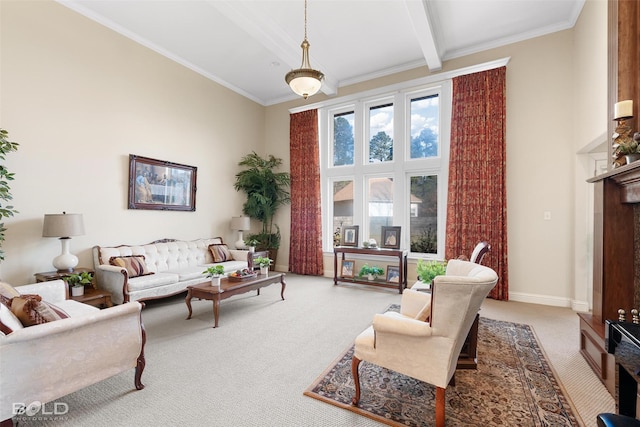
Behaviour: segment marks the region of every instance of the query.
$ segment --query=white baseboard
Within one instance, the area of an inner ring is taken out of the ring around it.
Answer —
[[[509,300],[514,301],[560,307],[568,307],[577,312],[589,312],[588,302],[584,301],[578,301],[568,298],[564,298],[544,295],[523,293],[513,292],[509,292]]]

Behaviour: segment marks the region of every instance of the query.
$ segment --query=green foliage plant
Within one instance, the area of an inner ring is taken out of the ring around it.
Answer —
[[[0,218],[6,218],[11,217],[18,212],[12,205],[8,204],[13,198],[10,190],[9,181],[14,180],[14,173],[10,173],[6,168],[4,164],[0,164]],[[4,163],[7,154],[11,152],[17,151],[19,144],[8,140],[8,131],[0,128],[0,160]],[[4,241],[6,228],[4,227],[4,223],[0,223],[0,246]],[[4,261],[4,251],[0,250],[0,261]]]
[[[261,241],[258,250],[277,249],[280,243],[280,231],[278,226],[273,223],[274,216],[280,207],[291,202],[289,190],[290,182],[290,174],[286,172],[275,172],[282,164],[282,159],[270,155],[266,158],[260,157],[255,151],[242,158],[238,165],[246,168],[236,174],[235,189],[246,193],[247,199],[243,206],[243,214],[258,220],[262,223],[262,232],[248,237]]]
[[[431,283],[436,276],[443,275],[446,273],[446,261],[431,260],[427,260],[419,259],[416,268],[416,272],[419,280],[424,283]]]
[[[384,271],[381,267],[375,266],[368,266],[368,264],[364,264],[361,268],[359,273],[359,277],[361,277],[371,275],[375,277],[382,276],[384,272]]]
[[[272,261],[271,258],[258,256],[258,257],[255,258],[254,262],[258,264],[261,267],[267,267],[271,265]]]
[[[209,267],[204,271],[201,273],[206,275],[206,277],[211,277],[220,276],[224,275],[224,267],[221,265],[214,265],[216,266],[211,266]]]
[[[79,287],[87,285],[93,285],[93,277],[92,273],[88,272],[83,272],[79,273],[72,274],[66,277],[65,280],[68,284],[74,287]]]

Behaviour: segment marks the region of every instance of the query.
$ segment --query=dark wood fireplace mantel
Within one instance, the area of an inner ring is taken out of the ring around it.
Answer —
[[[591,314],[580,313],[581,352],[594,370],[601,378],[611,393],[615,392],[615,363],[611,355],[606,353],[604,332],[605,320],[618,320],[618,309],[624,309],[630,318],[631,308],[639,309],[640,299],[636,279],[638,268],[636,240],[640,239],[640,232],[636,234],[640,199],[640,161],[613,170],[587,180],[594,185],[593,290],[593,306]]]

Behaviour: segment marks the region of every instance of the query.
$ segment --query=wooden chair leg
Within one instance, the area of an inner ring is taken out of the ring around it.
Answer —
[[[358,368],[361,360],[353,356],[352,359],[352,375],[354,380],[355,388],[355,395],[352,400],[352,405],[357,406],[360,399],[360,389],[359,372]]]
[[[436,387],[435,417],[436,421],[436,427],[445,427],[445,389],[440,387]]]

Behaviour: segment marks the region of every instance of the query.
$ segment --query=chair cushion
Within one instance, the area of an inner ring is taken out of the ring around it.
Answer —
[[[234,260],[226,244],[213,244],[208,246],[209,249],[213,257],[215,263],[224,262]]]
[[[135,277],[153,274],[154,273],[150,272],[145,262],[145,257],[142,255],[132,255],[130,256],[125,256],[111,257],[109,261],[110,265],[118,266],[126,269],[130,278]]]

